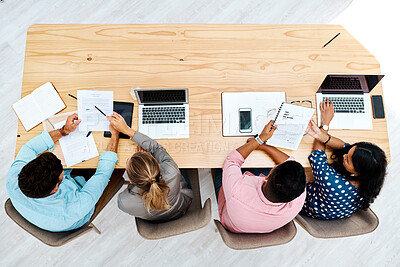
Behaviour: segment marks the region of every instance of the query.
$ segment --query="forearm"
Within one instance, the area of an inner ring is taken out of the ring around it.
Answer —
[[[323,147],[324,145],[323,143],[328,146],[334,150],[341,149],[345,144],[345,142],[340,139],[333,136],[327,135],[329,134],[325,131],[321,131],[321,136],[317,139],[319,140],[315,140],[314,145],[315,146],[317,142],[318,141]],[[318,149],[320,148],[315,148]]]
[[[268,154],[271,159],[276,163],[274,164],[280,164],[286,161],[289,157],[287,154],[281,151],[275,147],[263,144],[264,145],[260,146],[260,149]]]
[[[119,140],[119,136],[117,133],[116,135],[112,135],[110,140],[107,146],[106,151],[111,151],[117,153]]]
[[[249,154],[255,150],[259,145],[259,143],[254,139],[250,141],[238,148],[237,149],[237,150],[242,156],[245,160],[249,155]]]
[[[53,130],[49,132],[49,134],[55,144],[61,137],[62,137],[67,134],[66,133],[65,130],[59,129],[55,129],[57,130]]]

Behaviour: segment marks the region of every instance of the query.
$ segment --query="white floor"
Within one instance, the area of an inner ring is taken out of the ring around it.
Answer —
[[[125,0],[103,1],[85,1],[1,0],[0,5],[0,115],[0,204],[8,198],[5,186],[5,177],[14,155],[17,129],[17,119],[10,106],[20,98],[25,47],[26,31],[31,24],[40,23],[233,23],[279,24],[284,23],[313,23],[317,24],[332,23],[342,24],[374,54],[382,64],[382,72],[387,75],[383,82],[392,158],[388,171],[387,179],[381,194],[372,207],[380,219],[380,224],[377,230],[370,234],[362,236],[328,240],[314,239],[299,226],[297,235],[293,241],[282,246],[246,251],[235,251],[226,247],[219,236],[213,223],[198,231],[158,241],[146,241],[137,234],[133,219],[117,209],[115,198],[93,222],[103,232],[99,236],[93,231],[60,248],[51,248],[41,243],[14,224],[0,207],[0,266],[124,266],[139,265],[230,266],[317,266],[400,266],[400,248],[396,245],[400,239],[400,223],[396,216],[400,214],[398,188],[400,184],[396,174],[400,172],[399,154],[400,142],[396,135],[400,130],[400,107],[396,100],[400,94],[396,93],[399,87],[396,73],[399,60],[396,40],[398,20],[398,7],[396,1],[379,1],[365,0],[333,0],[286,0],[282,1],[264,0],[245,1],[241,0],[185,0],[163,0],[131,1]],[[211,180],[207,169],[202,169],[201,189],[203,201],[210,196],[212,201],[214,218],[218,217],[216,202]]]

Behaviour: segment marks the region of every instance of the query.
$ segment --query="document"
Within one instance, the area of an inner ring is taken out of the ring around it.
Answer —
[[[268,145],[294,150],[297,149],[305,133],[306,128],[314,112],[314,109],[284,102],[281,105],[276,116],[274,125],[277,125],[277,129],[275,131],[273,135],[270,139],[265,142]]]
[[[91,134],[86,138],[87,132],[81,132],[75,129],[75,131],[59,139],[60,146],[65,160],[65,164],[69,167],[82,162],[89,159],[96,157],[99,155],[94,139],[93,134]],[[56,129],[60,128],[65,125],[65,121],[61,121],[53,125]]]
[[[262,131],[264,127],[269,121],[274,119],[281,104],[286,101],[285,92],[225,92],[221,95],[222,101],[223,131],[223,136],[248,136],[258,134]],[[239,130],[240,119],[239,118],[239,109],[251,109],[251,132],[244,133]]]
[[[107,118],[98,110],[94,107],[97,107],[108,116],[112,115],[113,111],[113,91],[82,90],[77,90],[78,113],[78,117],[82,120],[78,127],[79,127],[79,131],[85,132],[92,131],[109,131],[109,122]]]
[[[24,97],[14,104],[12,106],[14,110],[24,127],[26,131],[28,131],[51,116],[60,111],[66,107],[65,103],[62,100],[54,86],[49,81],[33,91],[32,93]]]

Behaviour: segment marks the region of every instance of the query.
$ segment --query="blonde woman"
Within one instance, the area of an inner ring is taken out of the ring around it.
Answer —
[[[129,178],[130,183],[126,189],[118,195],[118,207],[123,211],[129,214],[146,220],[159,221],[166,221],[177,218],[183,215],[189,207],[192,196],[192,192],[185,179],[181,174],[179,168],[172,158],[163,147],[154,140],[145,135],[130,128],[120,114],[114,112],[113,115],[108,117],[111,125],[119,131],[131,137],[131,140],[138,145],[137,152],[128,159],[124,176]]]

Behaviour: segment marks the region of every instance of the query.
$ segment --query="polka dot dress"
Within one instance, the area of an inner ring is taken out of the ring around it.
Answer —
[[[308,158],[311,165],[315,181],[307,184],[307,196],[302,210],[308,215],[314,218],[327,219],[336,219],[348,217],[362,206],[362,198],[360,198],[360,190],[350,183],[345,176],[343,176],[335,171],[328,163],[326,153],[321,150],[314,150]]]

